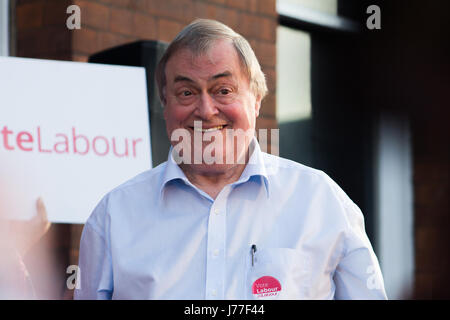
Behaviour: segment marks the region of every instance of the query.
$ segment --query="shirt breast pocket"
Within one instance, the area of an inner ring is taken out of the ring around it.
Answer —
[[[301,299],[306,297],[310,285],[309,281],[311,273],[311,263],[307,256],[298,250],[287,248],[265,248],[256,250],[253,260],[250,255],[247,263],[246,286],[246,293],[247,299]]]

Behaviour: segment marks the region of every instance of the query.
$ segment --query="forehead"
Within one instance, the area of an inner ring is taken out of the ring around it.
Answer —
[[[210,49],[206,53],[194,54],[191,50],[186,48],[178,50],[169,59],[166,65],[166,75],[167,81],[173,81],[174,78],[179,75],[203,79],[207,79],[214,75],[228,71],[235,77],[239,78],[244,77],[242,70],[241,62],[234,46],[229,41],[217,41],[212,44]]]

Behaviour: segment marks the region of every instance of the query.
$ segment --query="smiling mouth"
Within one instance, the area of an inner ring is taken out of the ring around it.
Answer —
[[[220,126],[210,127],[212,128],[206,128],[192,127],[190,128],[197,132],[201,132],[203,133],[217,131],[222,130],[227,125],[218,125]]]

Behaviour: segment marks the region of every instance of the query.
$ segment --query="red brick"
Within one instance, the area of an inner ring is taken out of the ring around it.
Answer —
[[[215,15],[213,18],[225,24],[231,28],[236,31],[236,30],[239,26],[240,23],[239,18],[239,14],[237,10],[221,7],[217,7],[215,11]]]
[[[260,27],[260,31],[258,35],[258,38],[265,40],[269,42],[276,42],[276,32],[278,23],[276,19],[263,17],[259,17],[257,20],[257,23]]]
[[[169,42],[172,41],[175,36],[182,30],[183,26],[183,25],[179,23],[172,20],[162,19],[158,19],[157,27],[158,31],[158,40]]]
[[[254,51],[262,67],[275,68],[276,64],[276,47],[275,43],[270,43],[262,41],[251,41],[251,44]]]
[[[121,45],[127,43],[131,42],[129,37],[115,33],[105,32],[99,32],[98,35],[98,51],[100,51],[113,47]]]
[[[16,7],[17,27],[19,29],[34,28],[39,27],[43,25],[43,12],[44,4],[39,2],[34,3],[29,3],[21,5]]]
[[[265,76],[267,85],[268,87],[269,93],[275,93],[276,91],[276,70],[273,68],[265,68],[264,71]]]
[[[151,3],[151,1],[135,0],[131,0],[127,7],[131,10],[136,12],[143,13],[147,12],[148,10],[148,8]]]
[[[278,14],[276,10],[276,0],[257,0],[257,11],[260,13],[271,16],[276,17],[278,16]]]
[[[414,295],[413,299],[432,299],[433,295],[432,293],[433,291],[433,275],[432,273],[422,272],[416,272],[415,276]]]
[[[431,227],[435,225],[444,225],[450,227],[450,221],[449,208],[448,203],[441,206],[415,206],[414,210],[415,214],[414,219],[415,217],[415,225],[422,227]]]
[[[262,147],[264,152],[279,154],[279,140],[272,140],[272,136],[274,133],[272,130],[278,129],[278,124],[275,118],[259,116],[256,120],[256,128],[257,136],[260,142],[263,142],[262,137],[259,133],[263,134],[262,130],[266,130],[267,145],[265,149],[263,144],[261,144],[261,149]]]
[[[90,1],[83,0],[81,1],[77,1],[76,4],[79,5],[81,12],[81,17],[82,27],[87,26],[100,29],[107,30],[109,25],[110,12],[108,7],[102,4],[97,3]]]
[[[266,41],[275,42],[276,38],[276,32],[277,22],[274,18],[262,17],[257,15],[241,12],[239,16],[239,22],[240,20],[239,29],[241,34],[245,37],[266,40]]]
[[[242,12],[240,12],[239,17],[239,21],[240,21],[237,32],[238,32],[247,38],[256,38],[258,35],[260,31],[259,27],[257,24],[257,16],[248,13]]]
[[[37,33],[32,29],[24,31],[22,31],[18,32],[16,39],[16,56],[21,57],[29,57],[33,56],[35,49],[34,45],[37,41],[37,40],[36,36],[32,36]]]
[[[196,2],[194,8],[194,14],[196,18],[198,18],[215,19],[217,12],[218,6],[211,4],[203,2]]]
[[[258,4],[259,0],[248,0],[248,10],[251,12],[257,12],[258,8]]]
[[[136,36],[142,39],[156,40],[157,36],[157,31],[156,20],[155,18],[148,15],[147,14],[135,13],[133,17],[133,31]]]
[[[149,13],[158,17],[163,18],[173,19],[183,23],[191,22],[194,18],[195,2],[188,0],[155,0],[149,2],[148,9]]]
[[[87,54],[92,54],[98,51],[98,40],[97,35],[98,35],[97,31],[86,28],[81,28],[83,29],[73,31],[72,40],[73,51],[75,52]]]
[[[132,12],[128,10],[122,9],[111,8],[110,14],[109,25],[109,31],[114,32],[121,34],[129,35],[133,34],[133,16]]]
[[[143,13],[146,12],[149,5],[153,0],[100,0],[96,1],[99,2],[115,8],[128,9],[135,12],[139,12]],[[92,1],[94,0],[89,0]]]
[[[132,5],[133,1],[131,0],[101,0],[99,1],[110,5],[111,5],[115,7],[127,8]]]
[[[264,99],[262,102],[260,111],[260,115],[266,117],[275,117],[276,115],[276,97],[275,93],[269,93]]]
[[[71,5],[71,1],[65,0],[47,0],[44,7],[43,24],[46,25],[56,25],[60,26],[65,27],[67,19],[70,15],[67,12],[67,7]]]
[[[70,61],[72,60],[72,56],[70,50],[65,50],[67,51],[56,52],[52,52],[46,53],[48,52],[38,54],[33,57],[34,58],[41,59],[60,60],[66,61]]]
[[[64,52],[70,49],[70,45],[73,32],[64,27],[55,25],[56,26],[49,26],[44,28],[42,32],[45,32],[47,40],[46,39],[47,44],[45,47],[47,52],[51,53],[55,53]]]
[[[430,159],[428,160],[418,160],[417,157],[414,161],[414,183],[420,183],[434,181],[448,181],[449,175],[449,163],[439,160]]]
[[[414,186],[414,192],[415,204],[419,206],[439,207],[445,206],[448,202],[448,181],[444,181],[440,182],[418,183]]]
[[[241,10],[245,10],[249,9],[249,1],[247,0],[226,0],[226,5],[230,7],[236,8]]]
[[[271,137],[272,133],[272,129],[277,129],[278,125],[276,119],[272,117],[265,117],[260,115],[256,120],[256,129],[258,134],[260,129],[266,129],[267,131],[267,150],[263,150],[263,151],[272,153],[279,154],[279,141],[272,141]]]
[[[227,25],[236,31],[239,25],[239,15],[237,10],[227,8],[211,4],[199,2],[195,6],[195,16],[199,18],[215,19]]]
[[[428,227],[416,226],[415,237],[415,244],[416,270],[419,272],[431,272],[443,274],[447,271],[449,259],[448,244],[448,226],[440,226],[438,221],[434,226]]]
[[[43,3],[46,1],[44,0],[15,0],[15,2],[17,7],[25,4],[34,3],[32,4],[39,3]]]
[[[212,2],[218,4],[222,4],[222,5],[226,3],[227,0],[207,0],[208,2]]]
[[[39,28],[22,30],[17,34],[17,55],[24,57],[46,57],[52,54],[59,53],[66,53],[70,51],[71,32],[67,28],[60,26],[47,26]]]
[[[262,115],[261,115],[257,118],[256,127],[258,129],[273,129],[278,128],[278,126],[276,118],[272,117],[266,117]]]

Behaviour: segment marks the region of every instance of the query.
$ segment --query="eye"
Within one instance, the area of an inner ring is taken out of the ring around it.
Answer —
[[[222,104],[229,104],[233,102],[236,97],[237,93],[237,92],[236,88],[231,85],[225,84],[220,84],[215,88],[211,91],[214,92],[215,100],[216,98],[218,102]]]
[[[198,95],[198,91],[194,88],[189,88],[183,87],[185,88],[179,88],[175,93],[176,98],[179,103],[183,105],[189,105],[193,103],[197,97]]]
[[[230,93],[232,93],[230,92],[232,91],[227,88],[221,88],[219,91],[220,94],[223,95],[228,95]]]

